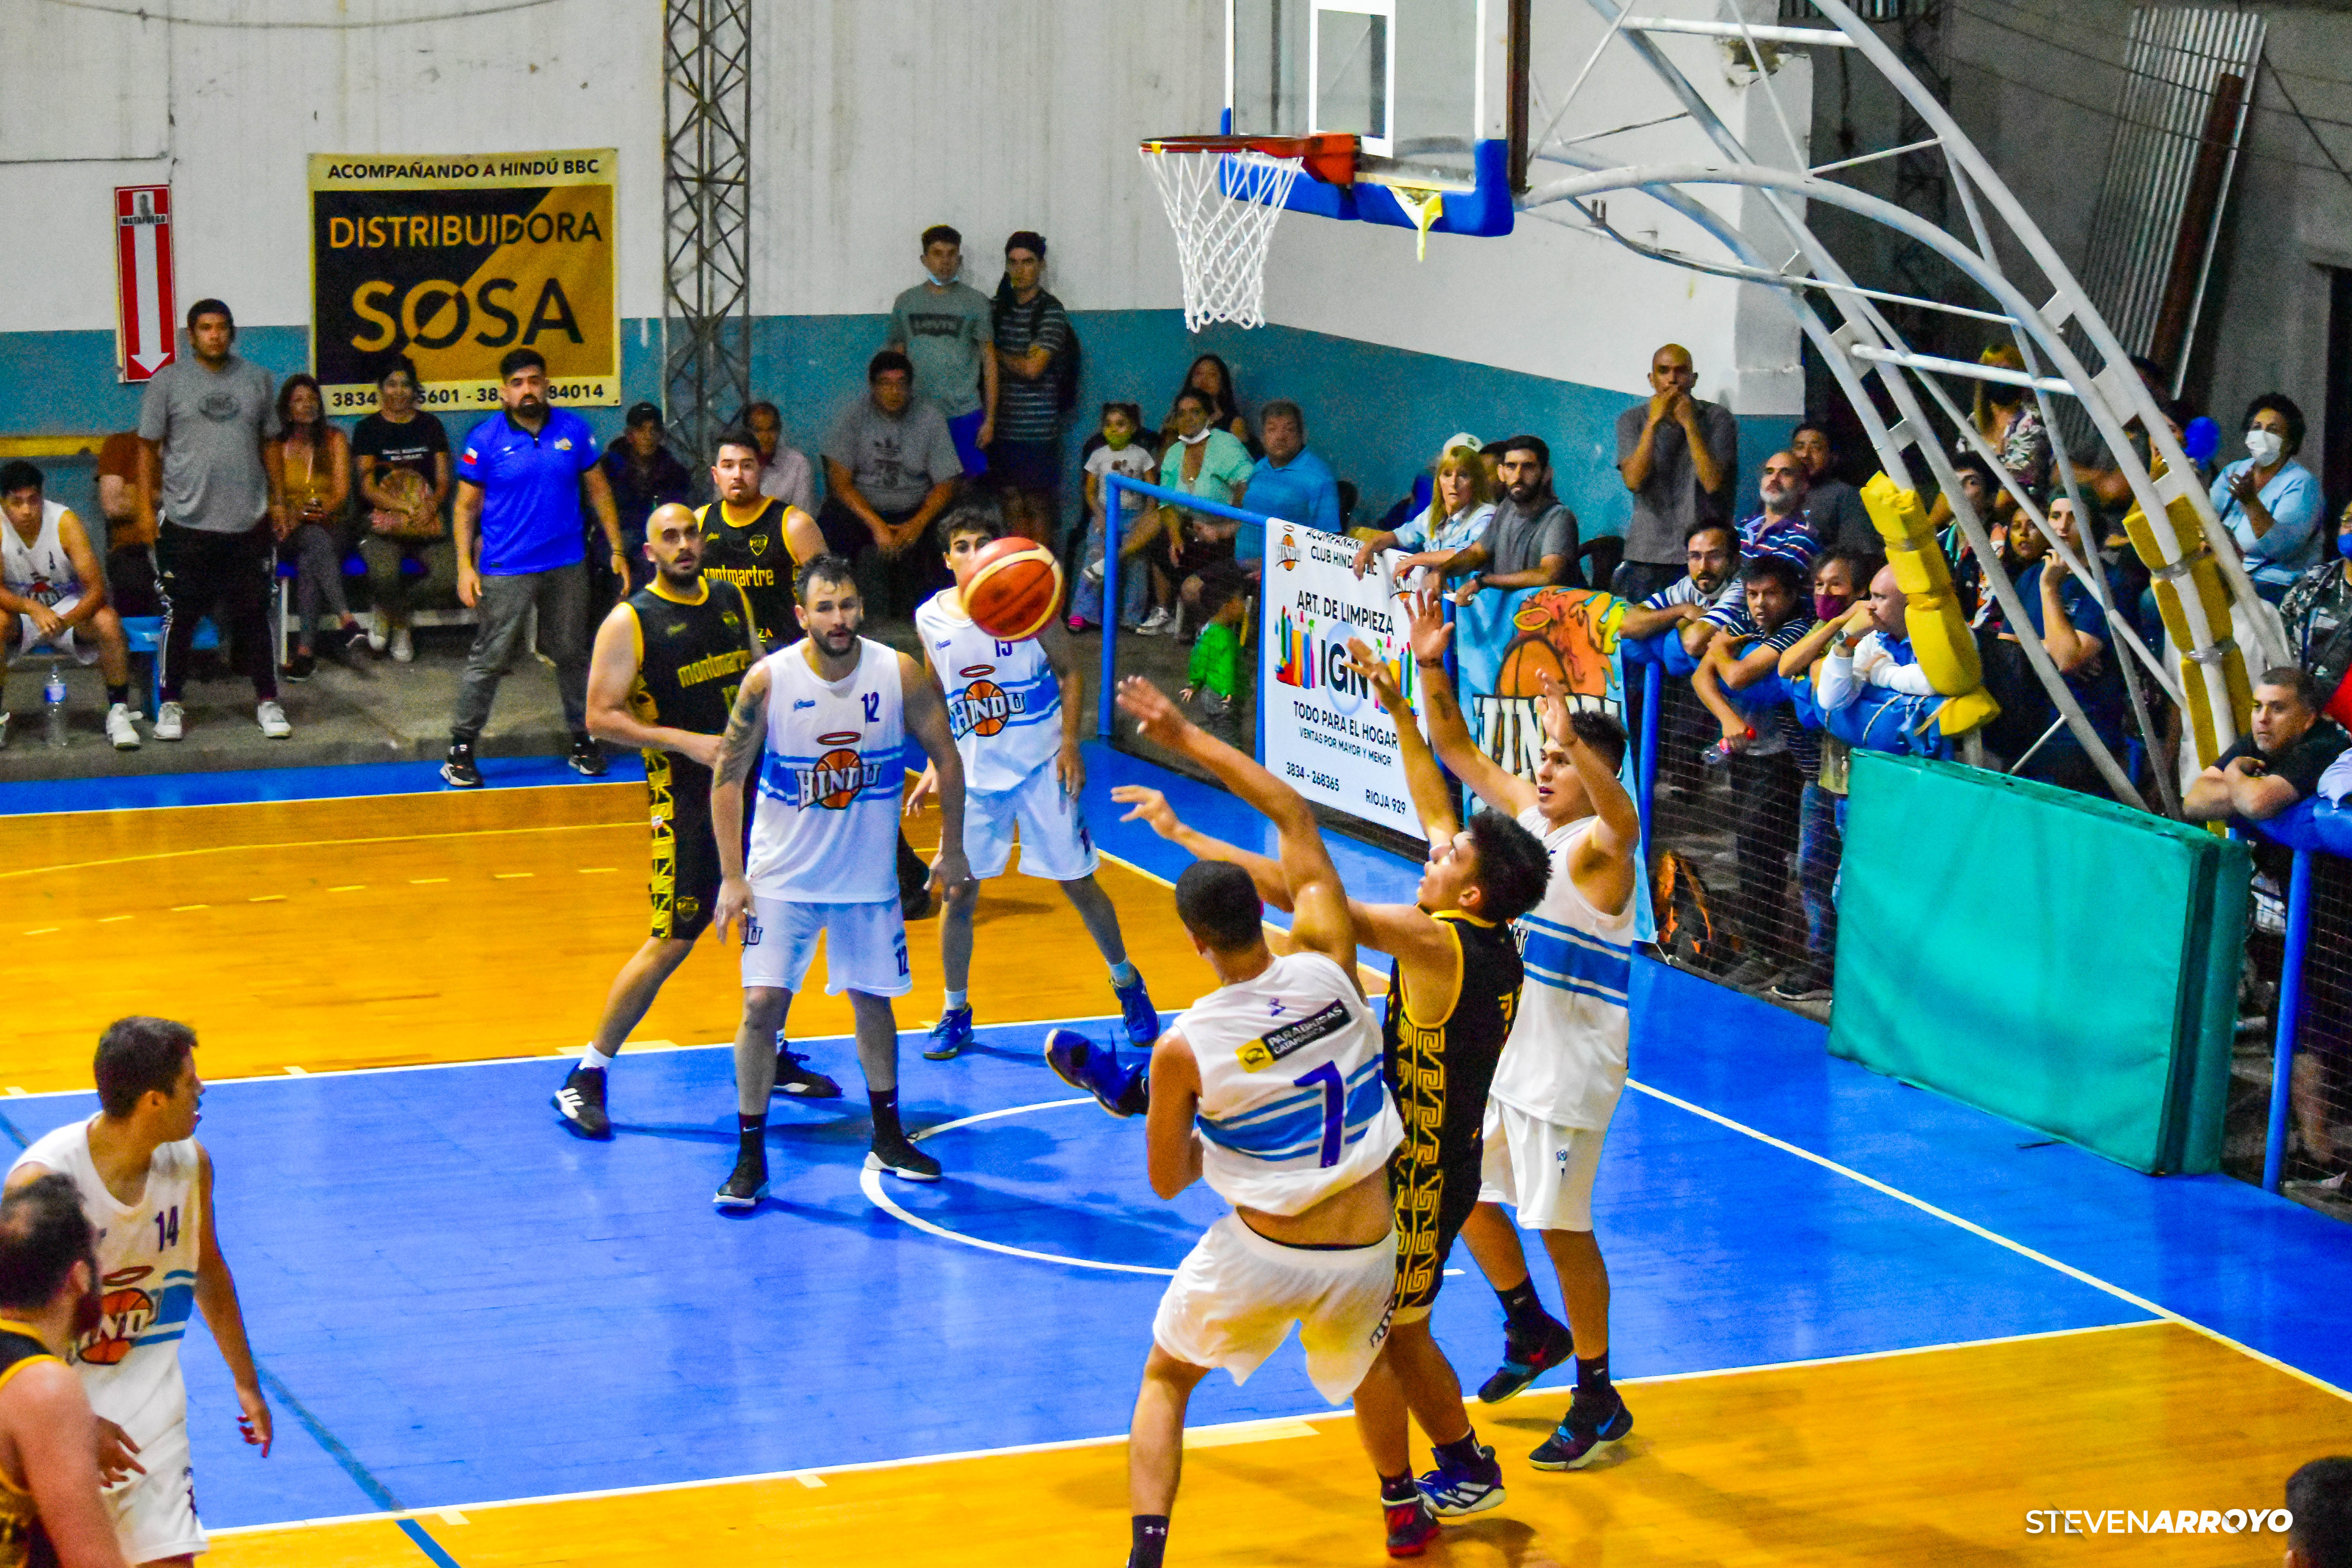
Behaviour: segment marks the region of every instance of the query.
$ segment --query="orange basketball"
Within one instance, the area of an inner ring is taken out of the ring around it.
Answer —
[[[1011,536],[991,542],[977,554],[977,566],[963,591],[966,612],[973,623],[992,637],[1009,642],[1034,637],[1053,617],[1060,605],[1063,583],[1061,568],[1050,550],[1024,538]]]

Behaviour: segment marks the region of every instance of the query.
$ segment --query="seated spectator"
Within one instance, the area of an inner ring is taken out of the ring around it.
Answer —
[[[295,598],[299,626],[291,657],[279,672],[291,681],[307,680],[314,671],[318,648],[341,658],[364,638],[362,629],[348,607],[342,579],[346,505],[349,498],[351,468],[349,438],[324,416],[323,395],[315,378],[298,373],[282,383],[276,400],[281,433],[267,448],[267,460],[280,472],[289,531],[279,542],[279,556],[292,555],[297,563]],[[323,638],[318,629],[321,605],[336,616],[335,627]]]
[[[127,640],[120,619],[110,605],[98,558],[80,520],[69,509],[46,497],[44,474],[28,461],[14,460],[0,468],[0,745],[5,745],[9,715],[5,703],[5,682],[12,654],[27,657],[44,649],[83,665],[100,663],[109,699],[104,729],[118,751],[138,750],[142,742],[131,716]]]
[[[1734,416],[1724,406],[1695,398],[1696,367],[1687,348],[1669,342],[1654,351],[1647,376],[1654,395],[1618,416],[1615,430],[1618,468],[1623,485],[1633,495],[1633,514],[1626,526],[1624,557],[1611,585],[1619,597],[1639,601],[1665,587],[1675,575],[1675,551],[1699,521],[1727,518],[1738,471],[1738,431]]]
[[[1401,549],[1410,552],[1396,567],[1401,581],[1413,574],[1409,585],[1418,588],[1441,583],[1454,554],[1483,539],[1495,516],[1493,469],[1475,437],[1465,432],[1451,438],[1436,467],[1435,479],[1427,510],[1397,530],[1379,531],[1361,542],[1351,566],[1360,579],[1381,551]]]
[[[992,352],[998,367],[1000,391],[989,458],[991,470],[1003,493],[1008,531],[1051,546],[1060,528],[1064,363],[1075,340],[1063,302],[1041,287],[1047,246],[1042,235],[1024,230],[1011,235],[1004,244],[1004,271],[992,300]]]
[[[1241,410],[1237,390],[1228,364],[1217,354],[1201,354],[1192,364],[1177,397],[1189,391],[1200,393],[1209,400],[1210,427],[1223,431],[1241,442],[1254,461],[1264,451]],[[1171,409],[1159,434],[1162,450],[1179,436],[1181,421],[1175,401],[1171,401]]]
[[[1683,647],[1695,658],[1703,652],[1717,629],[1707,615],[1718,607],[1738,603],[1743,591],[1738,581],[1740,554],[1738,531],[1726,522],[1703,522],[1693,530],[1685,542],[1686,574],[1625,612],[1618,626],[1621,639],[1645,640],[1671,627],[1679,629]]]
[[[152,552],[155,541],[138,505],[139,467],[142,449],[135,429],[110,434],[101,446],[95,468],[96,495],[106,530],[106,575],[109,605],[121,616],[145,617],[162,615]]]
[[[609,444],[600,460],[614,496],[624,541],[623,554],[630,569],[626,584],[613,581],[608,564],[599,561],[600,551],[588,550],[591,620],[599,620],[616,600],[650,581],[651,564],[645,554],[646,520],[658,506],[688,501],[693,479],[684,464],[667,447],[661,410],[651,402],[639,402],[626,410],[625,434]]]
[[[750,431],[758,443],[762,462],[758,492],[814,516],[819,509],[814,470],[807,456],[782,442],[782,420],[775,404],[763,400],[748,405],[736,426]]]
[[[1998,638],[2014,643],[2028,629],[2050,656],[2095,733],[2112,753],[2122,751],[2126,697],[2105,611],[2021,509],[2011,521],[2008,534],[2013,580],[2032,625],[2029,628],[2003,629]],[[1994,691],[2005,709],[2003,735],[2017,746],[2015,773],[2094,795],[2108,794],[2104,779],[2069,727],[2057,723],[2060,712],[2029,666],[2006,691]],[[2081,557],[2083,546],[2072,503],[2059,497],[2047,509],[2051,528]],[[2088,563],[2099,569],[2095,552]]]
[[[1140,635],[1159,635],[1170,627],[1174,586],[1214,563],[1232,560],[1238,522],[1164,506],[1121,547],[1122,560],[1157,543],[1152,554],[1153,611],[1137,628]],[[1189,388],[1178,395],[1176,438],[1163,449],[1157,481],[1160,486],[1227,505],[1236,505],[1253,468],[1249,454],[1239,440],[1225,430],[1211,426],[1211,399]]]
[[[1187,681],[1178,700],[1201,727],[1237,748],[1244,745],[1241,731],[1237,694],[1242,668],[1241,637],[1244,619],[1249,601],[1249,582],[1234,564],[1229,563],[1205,570],[1197,580],[1200,608],[1206,620],[1191,656]]]
[[[1806,468],[1807,487],[1804,511],[1813,533],[1824,547],[1848,550],[1865,554],[1883,549],[1883,544],[1856,489],[1838,475],[1838,455],[1827,426],[1809,420],[1794,428],[1789,448]]]
[[[1071,599],[1066,628],[1076,634],[1101,623],[1107,538],[1103,476],[1112,473],[1148,482],[1155,481],[1159,456],[1143,436],[1140,406],[1129,401],[1104,404],[1100,426],[1084,464],[1085,497],[1088,518],[1084,568]],[[1146,570],[1127,547],[1129,535],[1152,525],[1146,497],[1132,490],[1122,490],[1120,525],[1122,541],[1118,617],[1122,629],[1136,630],[1144,613]]]
[[[818,520],[830,550],[852,561],[869,615],[902,618],[940,584],[937,554],[922,545],[929,526],[952,498],[962,470],[946,418],[934,404],[913,396],[914,368],[906,354],[886,349],[868,362],[868,391],[842,408],[823,447],[829,494]]]
[[[1787,450],[1771,454],[1763,464],[1759,489],[1763,510],[1740,522],[1742,558],[1750,563],[1766,554],[1784,555],[1808,576],[1813,557],[1823,547],[1804,510],[1808,481],[1803,461]]]
[[[2287,1530],[2284,1568],[2352,1568],[2352,1458],[2337,1457],[2312,1460],[2300,1467],[2287,1480],[2284,1502],[2293,1520]]]
[[[2334,549],[2322,563],[2308,569],[2281,600],[2281,611],[2291,650],[2299,665],[2315,679],[2324,706],[2332,705],[2352,668],[2352,504],[2347,504],[2337,519]]]
[[[1303,412],[1297,404],[1285,400],[1268,402],[1260,414],[1265,453],[1253,468],[1240,504],[1248,510],[1330,533],[1340,532],[1342,521],[1337,482],[1328,465],[1307,447]]]
[[[2297,405],[2283,395],[2270,392],[2255,398],[2246,411],[2244,440],[2249,455],[2223,467],[2211,487],[2210,499],[2222,524],[2230,531],[2260,596],[2277,604],[2300,575],[2319,561],[2320,541],[2317,531],[2325,505],[2318,479],[2295,459],[2305,432],[2305,416]]]
[[[352,441],[361,498],[370,509],[358,550],[367,564],[373,611],[367,637],[371,647],[405,664],[414,658],[410,621],[414,594],[406,564],[413,561],[424,565],[427,592],[454,596],[456,579],[455,551],[446,536],[445,510],[453,489],[452,457],[446,431],[436,416],[419,407],[420,386],[411,362],[400,355],[383,369],[377,385],[378,409],[360,421]]]
[[[1481,592],[1502,592],[1560,584],[1583,585],[1574,574],[1579,542],[1577,519],[1553,494],[1549,446],[1534,436],[1515,436],[1490,447],[1503,491],[1483,537],[1454,554],[1443,569],[1443,575],[1463,579],[1454,595],[1457,605],[1466,605]]]
[[[1787,556],[1772,554],[1746,563],[1740,600],[1725,604],[1707,617],[1720,627],[1691,679],[1693,692],[1721,725],[1721,740],[1703,755],[1711,765],[1728,765],[1737,813],[1733,833],[1738,887],[1729,911],[1746,956],[1725,982],[1745,989],[1759,989],[1777,982],[1803,959],[1802,936],[1788,895],[1791,859],[1799,838],[1800,807],[1804,780],[1819,772],[1818,739],[1801,724],[1777,679],[1780,658],[1812,627],[1800,570]],[[1768,682],[1772,694],[1756,700]]]
[[[2284,665],[2263,672],[2255,689],[2251,731],[2200,773],[2183,797],[2183,816],[2191,821],[2267,820],[2315,794],[2326,767],[2352,745],[2352,735],[2323,714],[2319,689],[2306,671]]]
[[[998,365],[993,351],[993,312],[989,298],[961,281],[961,234],[949,225],[936,225],[922,233],[920,258],[927,279],[902,291],[894,301],[885,349],[903,353],[909,363],[911,393],[936,405],[950,431],[961,474],[977,479],[989,471],[985,448],[992,445],[999,393]]]

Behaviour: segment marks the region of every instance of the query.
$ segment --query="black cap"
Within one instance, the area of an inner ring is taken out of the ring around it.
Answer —
[[[625,426],[633,426],[648,422],[657,425],[664,424],[662,412],[656,405],[649,401],[641,401],[628,407],[625,418]]]

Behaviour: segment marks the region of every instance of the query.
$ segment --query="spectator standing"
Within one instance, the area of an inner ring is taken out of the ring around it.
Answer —
[[[1177,396],[1177,436],[1162,451],[1158,478],[1160,486],[1230,506],[1238,504],[1252,471],[1252,458],[1239,439],[1211,424],[1211,399],[1189,388]],[[1157,514],[1157,527],[1139,529],[1134,539],[1122,544],[1122,556],[1138,552],[1156,540],[1164,539],[1165,558],[1175,583],[1181,584],[1219,563],[1233,560],[1238,522],[1163,506]],[[1154,557],[1154,609],[1137,629],[1141,636],[1160,635],[1172,621],[1169,603],[1171,584]]]
[[[1494,470],[1475,437],[1465,432],[1450,439],[1437,465],[1429,507],[1400,529],[1377,532],[1361,542],[1351,567],[1360,579],[1380,551],[1397,549],[1410,552],[1397,568],[1400,574],[1418,571],[1429,574],[1432,582],[1442,580],[1454,554],[1483,539],[1496,512]]]
[[[98,661],[107,687],[106,734],[118,751],[138,750],[142,743],[129,707],[129,660],[125,631],[110,605],[97,555],[78,516],[45,495],[44,475],[30,463],[16,459],[0,468],[0,688],[14,652],[27,656],[45,648],[85,665]],[[0,745],[5,744],[9,715],[0,701]]]
[[[762,400],[748,405],[737,427],[748,429],[756,440],[761,461],[758,488],[760,493],[814,516],[820,507],[814,467],[806,455],[783,443],[781,413],[773,403]]]
[[[1523,435],[1510,437],[1491,447],[1503,493],[1481,538],[1452,555],[1444,569],[1446,575],[1463,579],[1455,592],[1456,604],[1465,605],[1481,591],[1507,591],[1575,583],[1574,563],[1580,552],[1577,518],[1553,494],[1549,446],[1538,437]]]
[[[600,523],[614,578],[625,574],[618,518],[592,429],[579,414],[549,405],[544,359],[533,349],[515,349],[499,362],[501,410],[469,431],[459,459],[455,525],[458,597],[478,613],[478,627],[457,698],[444,779],[456,788],[481,787],[475,746],[489,715],[502,675],[517,653],[531,610],[537,609],[539,649],[553,661],[563,713],[572,738],[570,765],[584,776],[601,776],[607,769],[603,752],[586,728],[586,683],[590,654],[583,500]]]
[[[1063,303],[1041,286],[1047,246],[1042,235],[1019,230],[1005,241],[1003,275],[992,302],[992,352],[998,373],[997,416],[988,455],[989,469],[1002,489],[1009,531],[1051,546],[1059,531],[1065,374],[1075,340]]]
[[[1298,405],[1285,399],[1268,402],[1260,414],[1265,454],[1254,466],[1240,504],[1248,510],[1330,533],[1341,532],[1343,524],[1336,479],[1324,458],[1307,447],[1304,415]]]
[[[156,591],[152,517],[142,518],[139,499],[142,444],[135,429],[116,432],[105,437],[97,458],[94,476],[99,507],[106,530],[106,574],[110,605],[121,615],[137,616],[161,616],[162,605]]]
[[[1824,542],[1816,531],[1806,510],[1808,479],[1803,461],[1789,450],[1774,453],[1765,460],[1758,486],[1762,510],[1739,523],[1742,556],[1749,562],[1767,554],[1782,555],[1806,574]]]
[[[382,371],[377,386],[377,410],[360,420],[352,440],[361,496],[370,510],[359,550],[369,569],[369,586],[374,608],[368,634],[370,647],[404,664],[414,659],[410,623],[414,593],[406,567],[412,561],[423,565],[428,593],[454,594],[456,579],[455,553],[446,538],[443,510],[453,491],[452,459],[446,430],[437,416],[421,407],[421,387],[411,361],[400,355]]]
[[[867,394],[847,404],[837,416],[824,447],[828,497],[818,521],[830,550],[850,561],[857,573],[857,587],[869,613],[903,619],[937,587],[938,558],[923,545],[929,525],[952,497],[963,469],[949,422],[936,404],[913,395],[916,372],[907,354],[886,349],[869,361]]]
[[[1102,603],[1107,534],[1103,479],[1109,473],[1150,482],[1155,479],[1159,456],[1143,437],[1140,406],[1129,401],[1104,404],[1097,446],[1091,440],[1084,466],[1087,531],[1085,564],[1066,626],[1073,633],[1083,631],[1108,613]],[[1120,521],[1122,541],[1118,617],[1122,628],[1135,630],[1145,612],[1146,573],[1124,544],[1139,528],[1150,526],[1145,497],[1131,490],[1122,490]]]
[[[625,434],[609,444],[600,460],[621,528],[622,555],[627,567],[626,579],[617,579],[593,549],[588,550],[591,618],[600,624],[604,615],[619,598],[648,584],[652,567],[645,553],[646,521],[655,509],[665,504],[687,504],[692,489],[692,475],[667,446],[661,410],[652,402],[641,401],[626,410]]]
[[[163,367],[149,381],[142,396],[139,436],[145,447],[141,467],[139,506],[142,528],[157,538],[158,587],[165,616],[154,739],[176,742],[184,734],[184,687],[198,620],[211,616],[254,686],[257,721],[268,738],[285,739],[293,732],[279,702],[268,609],[276,541],[290,528],[275,466],[267,459],[267,447],[279,432],[269,373],[234,354],[235,323],[227,305],[215,298],[192,304],[186,316],[191,353]]]
[[[1994,454],[1998,466],[2017,488],[2037,497],[2048,483],[2053,461],[2053,440],[2024,385],[1980,380],[1976,386],[1970,421],[1979,437]],[[1979,363],[2022,375],[2026,369],[2021,352],[2011,343],[1997,343],[1981,352]],[[2015,510],[2015,500],[1997,483],[1985,516],[1988,525],[2007,520]],[[1949,512],[1942,507],[1929,520],[1940,525]],[[1975,456],[1973,449],[1963,444],[1955,456]]]
[[[2305,416],[2297,405],[2282,394],[2267,393],[2250,403],[2244,424],[2247,456],[2225,466],[2211,486],[2210,500],[2221,521],[2230,531],[2260,596],[2275,605],[2319,557],[2318,526],[2325,506],[2318,479],[2294,458],[2305,434]]]
[[[364,635],[346,602],[342,581],[345,519],[350,492],[351,448],[347,437],[325,416],[323,396],[317,380],[305,373],[288,377],[278,391],[277,408],[281,435],[269,447],[270,461],[277,466],[292,528],[279,546],[280,556],[292,553],[296,563],[295,599],[299,626],[292,657],[280,672],[288,680],[308,680],[315,668],[317,648],[323,645],[332,656],[344,656]],[[337,625],[322,642],[318,628],[321,606],[334,614]]]
[[[2309,568],[2281,600],[2281,611],[2290,646],[2297,663],[2316,680],[2324,707],[2331,704],[2352,668],[2352,504],[2347,504],[2337,519],[2334,549],[2321,563]]]
[[[2114,752],[2122,749],[2126,697],[2105,611],[2022,510],[2011,518],[2008,531],[2012,578],[2032,623],[2031,631],[2047,651],[2099,739]],[[2057,724],[2058,710],[2029,667],[2014,683],[2013,693],[1994,693],[2018,722],[2002,731],[2026,748],[2049,731],[2032,753],[2012,767],[2015,773],[2094,795],[2108,794],[2103,779],[2070,728]],[[2080,532],[2070,500],[2053,499],[2047,512],[2052,530],[2081,556]],[[2000,638],[2014,642],[2026,627],[1999,632]],[[2096,569],[2099,560],[2094,552],[2085,559]]]
[[[1200,393],[1209,400],[1211,427],[1223,431],[1241,442],[1254,461],[1263,451],[1241,409],[1236,384],[1227,363],[1218,354],[1199,355],[1190,367],[1178,396],[1187,390]],[[1174,402],[1160,432],[1162,448],[1177,436],[1180,423]]]
[[[1619,472],[1634,502],[1625,534],[1625,555],[1612,587],[1620,597],[1639,601],[1668,586],[1682,571],[1681,552],[1692,529],[1701,521],[1727,521],[1738,461],[1737,424],[1727,408],[1695,398],[1696,371],[1688,350],[1670,342],[1654,353],[1648,377],[1654,395],[1619,416],[1616,429]]]
[[[913,393],[936,405],[947,422],[961,473],[977,478],[988,472],[987,448],[992,443],[1000,385],[997,358],[993,352],[992,308],[989,298],[958,279],[961,268],[960,232],[940,224],[924,231],[921,241],[926,280],[901,292],[894,301],[887,347],[905,353],[912,364]]]
[[[1802,463],[1808,478],[1804,510],[1814,533],[1824,548],[1853,551],[1866,555],[1885,548],[1856,489],[1839,475],[1837,451],[1827,426],[1809,420],[1794,428],[1789,448]]]

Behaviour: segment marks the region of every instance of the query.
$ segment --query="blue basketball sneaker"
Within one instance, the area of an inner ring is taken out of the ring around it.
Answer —
[[[1441,1517],[1459,1517],[1499,1506],[1506,1497],[1501,1470],[1491,1446],[1477,1445],[1475,1461],[1467,1465],[1449,1461],[1440,1453],[1437,1468],[1418,1477],[1417,1486],[1433,1512]]]
[[[1120,1005],[1123,1023],[1129,1040],[1138,1048],[1148,1048],[1156,1041],[1161,1027],[1159,1015],[1148,994],[1144,981],[1139,973],[1135,981],[1129,985],[1113,987]]]
[[[1581,1389],[1572,1395],[1570,1408],[1556,1430],[1528,1458],[1533,1468],[1554,1471],[1585,1468],[1600,1458],[1599,1448],[1629,1436],[1633,1423],[1629,1410],[1612,1386],[1602,1399],[1590,1399]]]
[[[929,1042],[922,1054],[927,1060],[941,1061],[954,1058],[971,1042],[973,1036],[972,1009],[967,1006],[947,1010],[929,1032]]]
[[[1144,1108],[1144,1068],[1121,1065],[1113,1047],[1097,1044],[1076,1031],[1058,1027],[1049,1031],[1043,1045],[1045,1062],[1066,1083],[1091,1094],[1109,1114],[1126,1119]]]

